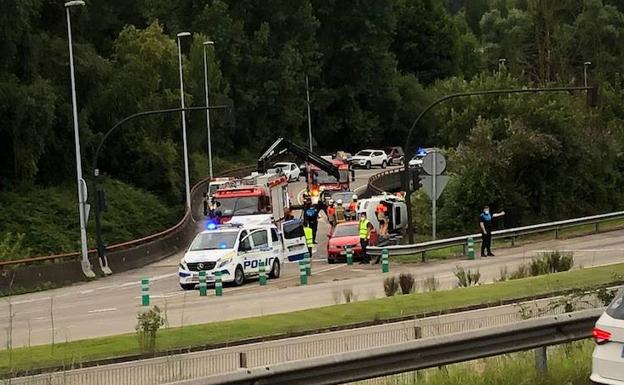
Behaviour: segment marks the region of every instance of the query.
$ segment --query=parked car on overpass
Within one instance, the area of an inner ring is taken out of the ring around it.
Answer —
[[[388,157],[384,151],[380,150],[371,150],[369,149],[360,151],[353,156],[351,160],[352,167],[363,167],[369,169],[375,166],[379,166],[382,168],[386,168],[388,161]]]

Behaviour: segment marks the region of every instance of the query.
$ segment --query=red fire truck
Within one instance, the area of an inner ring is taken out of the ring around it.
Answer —
[[[349,164],[340,159],[327,159],[312,152],[284,138],[278,138],[265,152],[258,160],[258,172],[266,172],[270,160],[286,152],[289,152],[308,164],[306,171],[306,178],[308,190],[311,194],[313,199],[313,203],[317,203],[320,196],[327,195],[333,191],[349,191],[350,173],[352,178],[354,177],[353,171],[349,169]]]
[[[275,222],[279,221],[284,218],[284,209],[290,206],[290,201],[288,193],[288,179],[284,176],[260,174],[255,173],[250,176],[243,178],[238,187],[218,189],[213,195],[213,199],[218,205],[216,210],[220,223],[228,222],[234,216],[243,216],[265,214],[271,214]]]
[[[333,159],[329,161],[338,171],[340,178],[338,179],[334,176],[312,164],[308,165],[306,170],[307,178],[307,188],[314,203],[320,198],[325,198],[331,195],[332,192],[349,191],[350,183],[349,172],[350,174],[349,164],[339,159]]]

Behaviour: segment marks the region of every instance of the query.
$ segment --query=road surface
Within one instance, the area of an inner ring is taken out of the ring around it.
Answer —
[[[351,289],[359,300],[383,297],[383,275],[379,265],[327,265],[324,256],[327,222],[319,224],[319,246],[313,262],[313,275],[308,286],[299,286],[298,266],[291,264],[284,266],[280,280],[270,280],[266,286],[260,287],[256,281],[251,281],[239,288],[226,286],[223,297],[217,298],[211,289],[208,297],[200,297],[197,291],[183,291],[178,287],[177,266],[182,255],[175,255],[143,268],[68,287],[4,298],[0,303],[0,326],[4,332],[0,338],[0,345],[5,346],[11,322],[13,347],[51,343],[54,333],[54,342],[60,342],[132,332],[136,324],[136,314],[143,309],[140,305],[140,278],[151,277],[151,302],[165,311],[170,326],[187,325],[293,311],[330,305],[344,301],[341,297],[344,289]],[[575,265],[586,267],[624,262],[624,230],[565,240],[553,240],[497,251],[497,257],[472,261],[462,260],[433,261],[426,264],[391,265],[391,273],[412,272],[422,287],[424,278],[434,276],[440,281],[440,288],[456,287],[456,279],[453,274],[455,267],[479,268],[483,282],[490,282],[500,277],[500,268],[507,267],[511,273],[519,264],[529,261],[535,254],[535,250],[547,250],[558,249],[575,250]],[[357,172],[356,188],[363,185],[375,171]],[[292,184],[295,189],[302,188],[302,184]]]

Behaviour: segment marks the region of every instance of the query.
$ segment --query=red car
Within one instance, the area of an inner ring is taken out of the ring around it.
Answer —
[[[352,246],[354,260],[360,258],[361,254],[361,250],[359,234],[359,221],[348,221],[350,222],[340,223],[334,228],[333,232],[329,234],[329,238],[327,246],[327,260],[330,265],[339,261],[346,261],[346,254],[345,250],[346,246]],[[375,244],[376,236],[376,231],[371,232],[370,243],[371,245]]]

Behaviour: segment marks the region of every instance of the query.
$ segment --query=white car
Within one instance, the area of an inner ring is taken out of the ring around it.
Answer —
[[[297,164],[288,162],[282,162],[278,163],[274,163],[273,167],[281,170],[290,182],[299,180],[301,174],[301,170]]]
[[[591,381],[597,384],[618,385],[624,385],[624,288],[622,288],[597,322],[593,331],[593,335],[596,345],[592,357],[592,373],[590,377]]]
[[[379,166],[382,168],[386,168],[388,161],[388,156],[384,151],[380,150],[369,150],[360,151],[354,155],[351,159],[351,164],[355,167],[363,167],[369,169],[374,166]]]
[[[196,236],[180,263],[178,273],[180,286],[185,290],[193,290],[199,282],[199,271],[206,271],[206,283],[213,284],[215,280],[215,272],[220,271],[222,282],[232,282],[237,286],[242,285],[247,278],[257,276],[259,272],[260,261],[264,262],[268,276],[272,278],[279,278],[282,264],[286,261],[296,261],[302,259],[307,249],[302,223],[299,219],[282,223],[282,232],[278,232],[277,226],[270,223],[270,216],[265,216],[262,221],[257,215],[247,223],[237,223],[238,218],[234,217],[229,224],[219,225],[207,221],[206,229]]]

